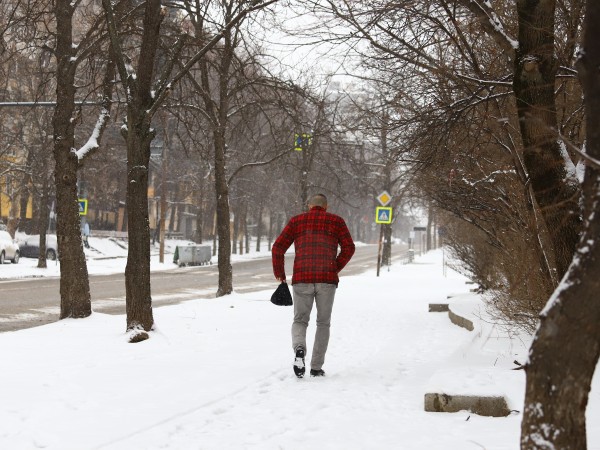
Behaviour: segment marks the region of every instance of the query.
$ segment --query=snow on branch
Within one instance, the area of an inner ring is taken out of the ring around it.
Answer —
[[[487,33],[494,38],[499,45],[507,52],[515,52],[519,47],[519,43],[515,39],[511,38],[505,30],[503,25],[493,8],[489,0],[460,0],[461,4],[475,15],[482,22],[480,22]]]
[[[86,155],[99,147],[99,141],[103,131],[107,124],[110,117],[110,113],[107,109],[103,108],[101,111],[93,131],[90,137],[84,146],[83,146],[78,150],[74,150],[74,152],[77,156],[80,162]]]

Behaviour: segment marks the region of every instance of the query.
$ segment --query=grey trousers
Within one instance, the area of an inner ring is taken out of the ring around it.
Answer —
[[[294,351],[299,347],[307,349],[306,342],[306,334],[312,308],[314,302],[317,308],[316,332],[311,361],[311,369],[319,370],[323,366],[330,336],[330,327],[331,317],[336,288],[335,284],[319,283],[314,284],[302,283],[293,285],[294,313],[294,320],[292,326],[292,344]]]

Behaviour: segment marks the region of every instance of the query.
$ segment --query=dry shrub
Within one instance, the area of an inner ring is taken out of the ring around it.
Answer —
[[[538,315],[552,292],[552,285],[544,275],[532,246],[532,237],[524,229],[519,233],[506,230],[500,236],[501,247],[491,245],[484,234],[474,226],[456,219],[450,219],[447,223],[448,231],[445,243],[454,259],[453,268],[467,276],[479,285],[481,292],[485,293],[484,298],[490,314],[499,324],[524,329],[530,332],[537,326]]]

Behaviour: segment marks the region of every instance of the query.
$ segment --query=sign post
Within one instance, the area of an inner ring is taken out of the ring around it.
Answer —
[[[388,192],[384,190],[376,198],[380,205],[380,207],[376,207],[375,222],[380,225],[380,234],[378,246],[377,269],[377,277],[379,276],[382,258],[382,250],[384,235],[384,230],[383,225],[392,223],[393,208],[386,206],[391,202],[392,198]]]
[[[378,245],[377,269],[376,276],[379,277],[381,264],[382,256],[382,249],[384,234],[383,230],[383,226],[381,226],[380,229],[380,233]]]

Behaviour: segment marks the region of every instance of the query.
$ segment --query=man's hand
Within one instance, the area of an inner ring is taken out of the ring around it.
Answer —
[[[282,282],[286,282],[286,278],[284,277],[276,277],[277,281]]]

